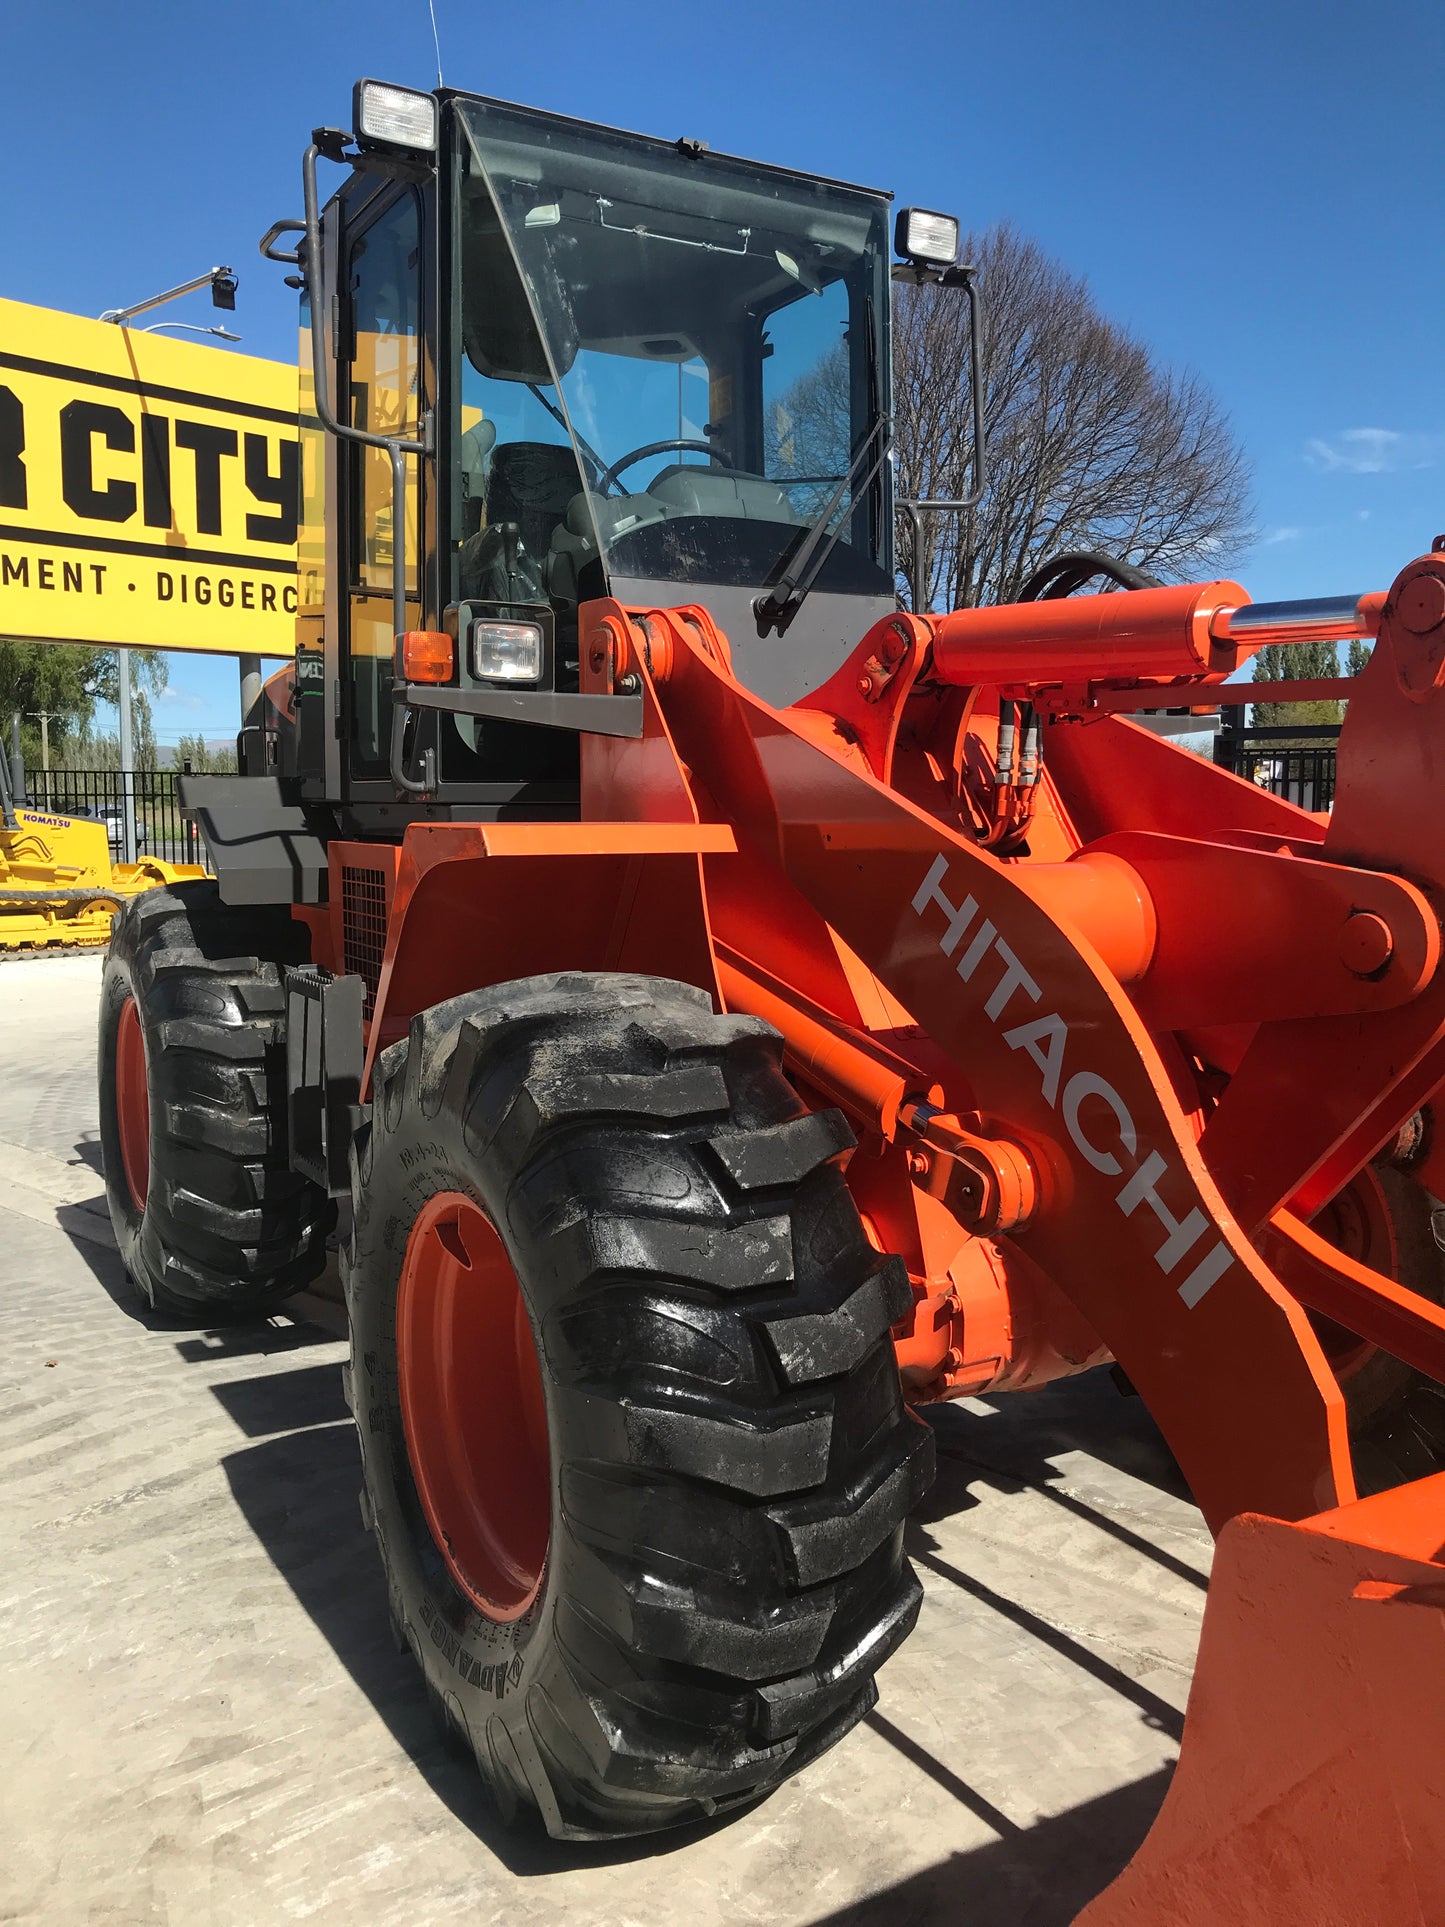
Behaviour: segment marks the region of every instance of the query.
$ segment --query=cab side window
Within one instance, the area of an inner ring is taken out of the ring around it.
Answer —
[[[347,368],[351,424],[372,433],[416,438],[422,418],[420,339],[420,202],[411,192],[396,200],[351,242],[347,266],[347,339],[337,345]],[[384,449],[352,447],[349,583],[353,761],[366,773],[385,768],[390,719],[388,697],[393,658],[392,607],[393,572],[402,554],[410,621],[420,616],[418,464],[410,459],[402,529],[392,528],[391,463]]]

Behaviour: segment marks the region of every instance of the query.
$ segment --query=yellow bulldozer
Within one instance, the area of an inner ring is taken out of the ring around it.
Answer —
[[[112,864],[107,824],[27,807],[12,796],[6,759],[0,754],[0,955],[21,951],[105,945],[109,939],[112,914],[129,899],[156,885],[204,876],[202,867],[147,858],[131,863]]]

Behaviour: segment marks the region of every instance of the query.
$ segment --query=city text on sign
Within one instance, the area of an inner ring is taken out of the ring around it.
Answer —
[[[0,299],[0,634],[31,639],[289,656],[294,648],[297,519],[301,480],[295,368]]]

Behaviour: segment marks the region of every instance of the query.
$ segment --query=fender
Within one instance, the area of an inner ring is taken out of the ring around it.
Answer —
[[[728,825],[661,823],[474,824],[415,826],[397,846],[334,843],[329,850],[338,969],[368,977],[369,1024],[362,1090],[367,1095],[377,1052],[405,1035],[415,1013],[463,991],[556,971],[641,971],[695,985],[720,1001],[701,867],[702,856],[721,857],[737,848]],[[387,934],[378,967],[368,972],[363,947],[370,932],[358,878],[385,892],[379,907]]]

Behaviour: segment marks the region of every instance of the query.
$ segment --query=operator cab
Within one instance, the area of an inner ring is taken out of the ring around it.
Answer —
[[[883,410],[887,264],[885,197],[710,155],[694,144],[651,141],[482,101],[457,99],[461,413],[463,417],[461,595],[550,602],[561,635],[574,634],[577,601],[607,592],[628,603],[703,602],[733,640],[743,678],[773,701],[788,702],[823,680],[893,594],[882,481],[842,505],[843,533],[820,573],[816,617],[786,638],[759,638],[751,601],[776,578],[802,532],[834,493]]]
[[[579,604],[603,596],[646,606],[704,605],[729,637],[739,677],[772,703],[788,703],[825,681],[873,622],[896,606],[886,425],[889,402],[888,195],[468,95],[380,89],[401,103],[401,120],[368,135],[360,84],[356,149],[322,129],[316,148],[354,170],[319,219],[326,381],[342,438],[310,433],[302,548],[302,647],[326,653],[326,685],[341,687],[339,730],[307,787],[326,798],[397,800],[391,768],[395,555],[404,556],[406,628],[455,627],[458,605],[544,630],[545,649],[511,661],[481,660],[461,636],[454,683],[577,690]],[[468,814],[575,814],[579,763],[576,731],[444,712],[409,721],[408,766],[432,748],[430,801],[466,805]],[[830,534],[809,593],[777,634],[757,614],[831,503]],[[391,455],[348,436],[407,437],[427,451],[408,456],[399,545],[394,537]],[[406,133],[406,112],[430,113],[433,151]]]

